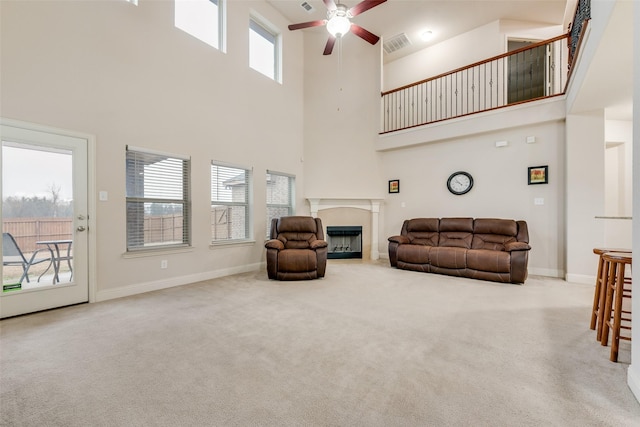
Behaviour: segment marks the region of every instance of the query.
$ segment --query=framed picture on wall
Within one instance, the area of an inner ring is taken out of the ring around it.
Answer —
[[[399,193],[399,190],[400,184],[399,180],[389,180],[389,184],[388,191],[390,193]]]
[[[548,184],[548,166],[544,166],[528,167],[528,185],[539,184]]]

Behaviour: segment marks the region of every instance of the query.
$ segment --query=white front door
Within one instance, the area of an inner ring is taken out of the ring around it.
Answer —
[[[84,302],[88,302],[88,210],[87,185],[88,143],[87,139],[18,126],[0,124],[2,180],[2,208],[3,244],[2,291],[0,295],[0,318],[7,317]]]

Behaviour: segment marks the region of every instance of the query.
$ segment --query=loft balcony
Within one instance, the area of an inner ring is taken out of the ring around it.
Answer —
[[[566,89],[570,71],[569,65],[568,44],[569,34],[561,36],[525,47],[436,76],[382,93],[381,101],[382,115],[382,124],[381,135],[520,104],[563,95]]]
[[[442,74],[381,93],[381,136],[392,134],[455,119],[557,97],[561,98],[565,94],[570,77],[574,58],[576,58],[582,35],[590,18],[590,1],[580,0],[571,27],[567,33],[538,43],[532,43],[491,58]]]

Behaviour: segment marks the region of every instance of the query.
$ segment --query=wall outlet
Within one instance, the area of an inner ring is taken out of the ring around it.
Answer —
[[[160,268],[162,269],[166,269],[168,266],[168,261],[166,260],[161,260]]]

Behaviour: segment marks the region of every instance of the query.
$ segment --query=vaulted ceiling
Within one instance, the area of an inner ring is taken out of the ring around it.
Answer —
[[[387,1],[353,18],[353,22],[381,37],[383,42],[401,33],[405,33],[411,44],[390,54],[385,54],[385,62],[396,59],[497,20],[510,20],[534,22],[551,26],[565,24],[566,9],[575,7],[575,0],[417,0],[387,0]],[[326,19],[327,8],[322,0],[266,0],[292,23]],[[341,3],[350,8],[358,4],[361,0],[336,0],[336,3]],[[427,41],[421,40],[421,34],[426,30],[432,31],[433,37]],[[327,31],[324,27],[315,27],[298,31],[318,32]],[[301,4],[309,4],[313,9],[308,12]],[[318,45],[318,52],[322,52],[323,45]],[[567,15],[574,14],[572,9]],[[352,33],[344,37],[353,37]]]

